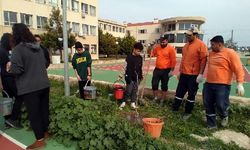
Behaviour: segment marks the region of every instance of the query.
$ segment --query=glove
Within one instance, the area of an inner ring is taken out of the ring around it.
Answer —
[[[244,96],[244,88],[242,83],[238,83],[237,88],[236,94],[238,94],[240,96]]]
[[[171,78],[173,75],[173,71],[171,71],[168,73],[168,77]]]
[[[199,83],[203,82],[203,74],[199,74],[196,79],[196,82]]]

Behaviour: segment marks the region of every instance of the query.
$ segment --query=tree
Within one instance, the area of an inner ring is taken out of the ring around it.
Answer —
[[[130,54],[133,49],[133,47],[136,42],[135,38],[129,34],[127,36],[122,39],[121,38],[119,44],[120,48],[120,52],[123,54],[127,54],[126,55]]]
[[[49,48],[50,52],[51,55],[52,53],[52,49],[55,51],[59,49],[60,53],[60,57],[62,61],[62,59],[63,41],[59,41],[59,39],[63,37],[63,31],[62,16],[59,9],[57,7],[57,9],[53,7],[53,8],[51,12],[50,17],[46,26],[46,28],[45,26],[47,32],[41,35],[41,36],[43,40],[42,44],[48,48]],[[76,41],[76,37],[72,34],[68,33],[68,48],[71,48],[74,44]]]
[[[235,50],[237,50],[238,46],[237,47],[237,42],[235,42],[231,39],[230,39],[226,41],[224,45],[225,45],[225,47],[231,48]]]
[[[114,55],[118,53],[119,45],[115,43],[117,42],[115,37],[112,34],[108,33],[103,34],[102,30],[100,28],[99,30],[99,52],[100,54],[104,54],[108,55],[108,56],[113,54]]]

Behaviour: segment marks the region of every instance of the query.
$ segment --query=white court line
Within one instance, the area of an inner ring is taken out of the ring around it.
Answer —
[[[23,149],[26,149],[27,146],[23,144],[15,139],[11,137],[2,131],[0,129],[0,134],[6,138],[10,141],[17,145]]]
[[[243,66],[249,75],[250,75],[250,73],[246,67],[244,66]]]

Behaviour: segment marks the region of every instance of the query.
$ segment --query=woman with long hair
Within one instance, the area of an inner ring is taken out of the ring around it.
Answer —
[[[7,70],[16,76],[17,93],[20,99],[24,100],[25,105],[27,109],[30,123],[36,138],[36,140],[34,143],[27,147],[27,149],[34,149],[39,148],[45,146],[45,139],[48,135],[49,115],[49,88],[50,86],[47,73],[46,66],[46,61],[44,56],[43,51],[33,35],[25,24],[21,23],[15,23],[12,28],[15,47],[13,50],[10,64],[8,64]]]

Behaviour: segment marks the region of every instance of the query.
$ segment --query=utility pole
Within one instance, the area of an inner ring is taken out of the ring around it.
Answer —
[[[67,25],[66,20],[67,22],[67,14],[66,10],[67,11],[66,7],[67,3],[67,0],[63,0],[63,41],[64,57],[64,86],[65,96],[70,96],[69,80],[68,65],[68,40]]]

